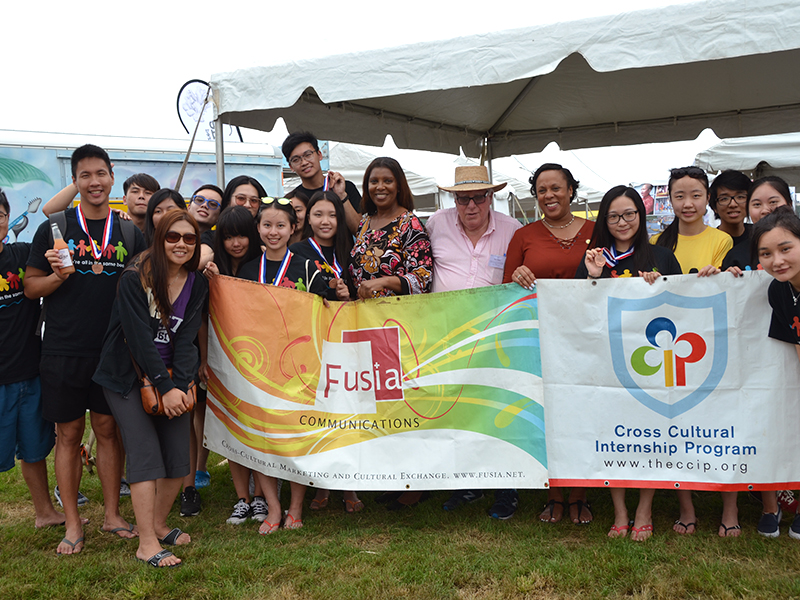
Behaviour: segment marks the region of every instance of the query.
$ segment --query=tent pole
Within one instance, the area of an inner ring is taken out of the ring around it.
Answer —
[[[217,186],[224,190],[225,186],[224,159],[223,128],[221,117],[218,117],[215,122],[215,144],[216,164]]]

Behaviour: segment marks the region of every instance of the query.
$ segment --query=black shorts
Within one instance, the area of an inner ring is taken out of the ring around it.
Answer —
[[[112,414],[103,393],[103,388],[91,380],[99,362],[99,357],[89,357],[42,355],[40,365],[40,371],[42,402],[42,415],[46,420],[56,423],[67,423],[84,417],[87,410],[106,415]]]

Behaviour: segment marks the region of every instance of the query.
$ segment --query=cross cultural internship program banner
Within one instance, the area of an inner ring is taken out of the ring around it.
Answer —
[[[542,364],[546,410],[547,453],[552,486],[681,488],[713,490],[792,489],[800,487],[796,464],[800,415],[800,371],[794,347],[767,337],[771,314],[766,292],[771,278],[764,271],[748,271],[738,279],[727,273],[705,278],[689,275],[660,278],[651,286],[639,278],[592,280],[539,280],[538,285]]]
[[[210,290],[209,364],[212,374],[208,386],[205,446],[227,458],[271,476],[329,489],[374,490],[496,488],[542,488],[548,484],[536,294],[512,284],[454,292],[408,296],[345,303],[331,302],[327,308],[317,295],[225,277],[215,277]]]

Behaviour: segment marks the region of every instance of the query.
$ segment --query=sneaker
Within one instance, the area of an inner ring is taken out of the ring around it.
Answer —
[[[468,504],[483,498],[485,494],[480,490],[458,490],[453,492],[449,499],[442,505],[443,510],[448,511],[453,511],[465,504]]]
[[[792,524],[789,530],[789,536],[793,539],[800,540],[800,514],[797,514],[794,519]]]
[[[784,513],[788,513],[793,514],[797,513],[798,506],[798,502],[791,490],[781,490],[777,492],[777,499]]]
[[[235,505],[231,516],[225,521],[229,524],[239,525],[245,523],[251,515],[251,509],[250,504],[247,503],[244,498],[240,498]]]
[[[88,497],[87,497],[78,490],[78,498],[77,505],[82,506],[86,505],[89,501]],[[63,509],[63,504],[60,492],[57,484],[54,489],[54,496],[59,504]]]
[[[759,521],[757,528],[759,534],[769,538],[777,538],[780,534],[780,529],[779,527],[782,516],[782,511],[780,507],[777,513],[763,513]]]
[[[180,495],[180,502],[181,506],[180,513],[181,517],[196,516],[201,511],[201,498],[199,493],[195,487],[188,485]]]
[[[267,518],[268,510],[268,506],[264,498],[260,496],[254,496],[250,506],[251,514],[250,519],[262,522]]]
[[[206,487],[210,485],[210,474],[206,471],[201,471],[197,470],[195,478],[195,488],[200,489]]]
[[[515,490],[499,490],[496,494],[494,503],[489,511],[489,515],[493,518],[501,520],[511,519],[516,511],[518,504],[518,492]]]
[[[127,481],[123,478],[121,481],[120,486],[120,497],[129,497],[131,496],[131,492],[130,487]]]

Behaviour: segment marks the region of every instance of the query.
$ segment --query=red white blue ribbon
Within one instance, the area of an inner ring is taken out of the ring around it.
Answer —
[[[99,260],[102,256],[103,250],[110,244],[113,226],[113,212],[109,210],[105,223],[103,233],[102,242],[99,247],[89,232],[86,220],[82,212],[79,204],[76,209],[77,218],[81,229],[88,236],[91,253],[95,260]]]
[[[279,286],[283,279],[288,269],[293,254],[287,249],[286,253],[279,267],[278,272],[270,285]],[[267,264],[266,252],[262,254],[260,265],[259,282],[263,284],[268,283],[266,274]]]
[[[342,269],[337,259],[335,253],[335,249],[333,255],[334,265],[331,265],[328,263],[320,246],[312,237],[306,239],[322,259],[325,264],[333,271],[337,278],[341,278],[342,274]]]
[[[624,259],[634,255],[634,248],[633,244],[627,251],[618,254],[615,247],[613,244],[610,248],[603,248],[603,255],[607,265],[610,269],[616,267],[617,263]]]

